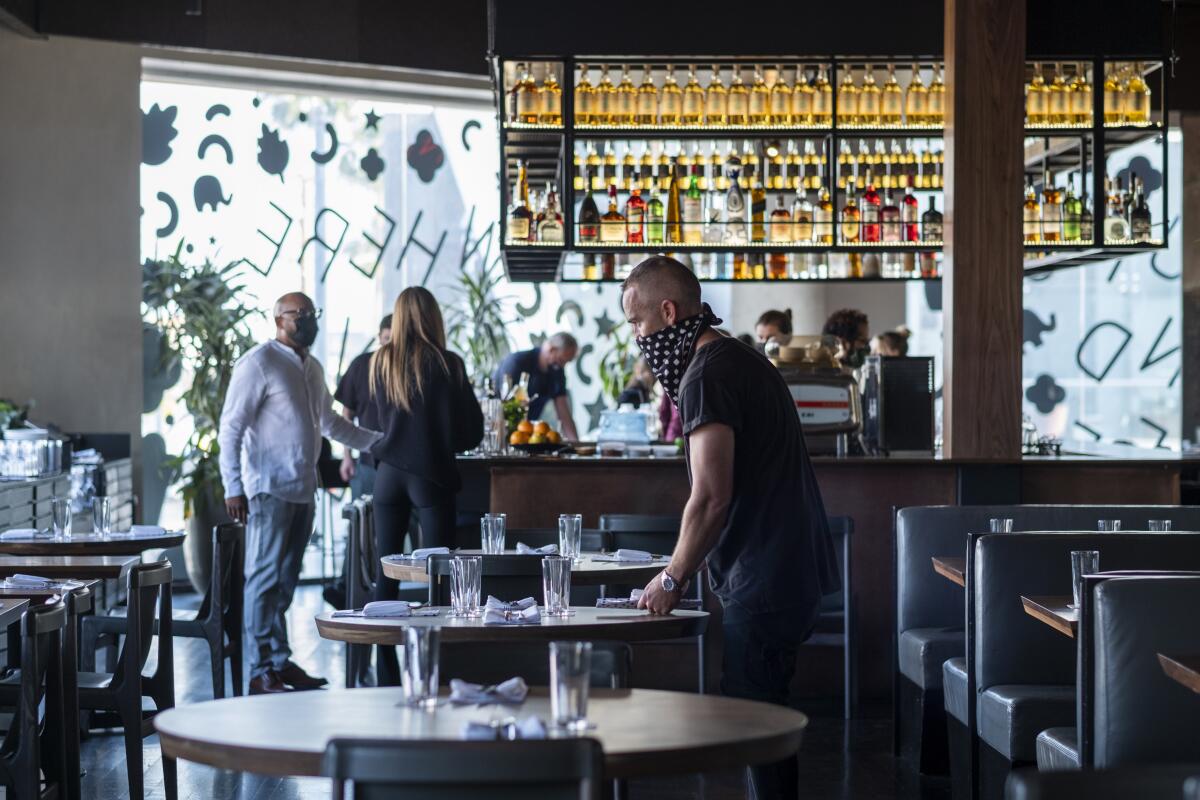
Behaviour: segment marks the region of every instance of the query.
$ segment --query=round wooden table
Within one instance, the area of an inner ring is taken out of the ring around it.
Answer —
[[[184,531],[165,531],[160,535],[127,535],[107,536],[91,533],[74,534],[69,539],[57,537],[0,541],[0,554],[27,556],[37,556],[138,555],[148,549],[164,549],[180,545],[186,536]]]
[[[668,615],[654,615],[644,610],[573,607],[570,617],[544,617],[536,624],[485,625],[481,618],[447,617],[448,607],[435,607],[440,613],[435,617],[414,616],[394,618],[334,617],[331,612],[322,613],[315,618],[319,635],[324,638],[354,644],[401,645],[404,628],[412,626],[440,626],[442,642],[546,642],[556,640],[650,641],[698,636],[706,631],[709,612],[677,610]]]
[[[231,770],[278,776],[319,776],[325,744],[334,737],[459,740],[466,722],[535,715],[545,720],[552,718],[546,689],[533,688],[522,706],[455,707],[443,702],[432,712],[401,706],[402,691],[396,687],[344,690],[325,690],[242,697],[196,703],[160,712],[154,719],[164,755]],[[602,743],[607,779],[681,774],[737,768],[784,759],[798,751],[808,719],[804,714],[781,706],[720,696],[637,689],[591,689],[587,715],[593,727],[586,734]]]
[[[594,560],[591,556],[599,554],[585,554],[572,565],[572,586],[630,585],[643,586],[667,566],[669,560],[665,557],[647,562],[624,561],[620,562]],[[412,560],[393,555],[380,558],[384,576],[401,581],[429,583],[426,560]],[[539,559],[544,556],[519,554],[514,551],[506,551],[505,555],[521,558]],[[454,555],[484,555],[481,550],[459,550]]]

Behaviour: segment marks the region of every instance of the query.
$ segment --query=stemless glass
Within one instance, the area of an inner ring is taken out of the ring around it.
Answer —
[[[478,615],[480,604],[482,561],[481,556],[456,556],[451,561],[450,567],[451,587],[451,617],[473,617]]]
[[[990,533],[1011,533],[1013,529],[1013,518],[991,518],[989,521]]]
[[[564,617],[569,615],[571,583],[571,569],[573,562],[572,557],[560,556],[547,556],[542,559],[544,602],[544,613],[549,616],[555,616]]]
[[[439,673],[440,628],[436,626],[424,626],[413,625],[405,627],[403,633],[404,647],[401,653],[401,679],[404,702],[408,705],[424,708],[433,708],[437,701]]]
[[[70,538],[72,534],[72,506],[70,498],[56,497],[52,499],[52,523],[55,536],[63,538]]]
[[[1155,520],[1148,520],[1148,530],[1152,532],[1168,532],[1172,531],[1172,521],[1168,519]]]
[[[1098,521],[1098,532],[1118,532],[1122,530],[1122,524],[1120,519],[1110,519],[1108,520],[1102,519]]]
[[[1099,572],[1099,552],[1094,550],[1088,551],[1071,551],[1073,599],[1072,608],[1080,608],[1083,589],[1083,576]]]
[[[95,496],[92,502],[92,524],[94,533],[107,536],[111,531],[111,508],[110,499],[107,497]]]
[[[588,642],[550,642],[550,672],[552,717],[555,725],[573,732],[579,732],[587,729],[587,707],[592,643]]]
[[[565,557],[579,558],[581,553],[582,521],[582,514],[561,514],[558,519],[559,533],[559,554]]]
[[[481,548],[485,554],[503,554],[505,548],[506,528],[506,513],[487,513],[481,519]]]

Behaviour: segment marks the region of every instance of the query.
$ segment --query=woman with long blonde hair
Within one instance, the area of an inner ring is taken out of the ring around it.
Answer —
[[[394,304],[390,342],[380,347],[371,358],[369,387],[384,435],[371,451],[378,463],[373,499],[377,552],[382,555],[403,552],[403,543],[413,508],[417,511],[420,526],[419,547],[450,546],[455,528],[456,494],[462,486],[454,454],[474,448],[483,438],[483,417],[461,357],[447,350],[443,319],[437,302],[429,290],[412,286],[401,293]],[[381,685],[397,685],[399,678],[395,650],[391,647],[379,647],[377,677]],[[381,575],[375,585],[374,600],[396,599],[398,583]]]

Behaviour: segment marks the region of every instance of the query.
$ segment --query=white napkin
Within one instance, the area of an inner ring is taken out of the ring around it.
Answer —
[[[7,586],[11,587],[43,589],[55,586],[57,582],[48,578],[24,574],[15,574],[8,577],[5,582]]]
[[[337,618],[350,617],[377,618],[433,617],[438,615],[438,611],[434,609],[412,609],[406,601],[374,601],[367,604],[361,609],[334,610],[330,616]]]
[[[48,531],[45,533],[40,532],[36,529],[10,529],[0,534],[0,541],[9,541],[30,540],[38,538],[53,538],[53,533]]]
[[[503,601],[490,595],[486,599],[485,608],[503,611],[526,610],[536,605],[536,600],[532,597],[528,597],[515,601]]]
[[[431,547],[429,548],[420,548],[416,549],[410,554],[402,554],[393,557],[408,560],[427,560],[430,555],[450,554],[450,547]]]
[[[596,608],[619,609],[635,609],[644,591],[643,589],[632,589],[629,598],[599,598],[596,602]],[[696,598],[681,598],[676,607],[685,610],[702,610],[702,602]]]
[[[528,687],[523,678],[516,676],[492,687],[488,687],[453,678],[450,682],[451,693],[448,700],[454,704],[491,704],[495,703],[512,704],[521,704],[528,694]]]
[[[485,607],[482,620],[484,625],[505,625],[536,624],[540,623],[540,612],[536,604],[528,608],[507,610],[490,607]]]
[[[590,556],[593,561],[617,562],[651,562],[657,560],[652,554],[646,551],[626,548],[622,548],[611,554],[602,554]]]
[[[535,548],[518,541],[515,551],[519,554],[534,555],[546,555],[557,554],[559,547],[555,544],[549,544],[541,547]]]
[[[468,722],[463,728],[463,738],[469,740],[500,740],[543,739],[547,738],[547,729],[545,723],[539,718],[535,716],[530,716],[520,721],[514,719],[504,720],[495,720],[488,722]]]
[[[165,535],[165,528],[154,525],[132,525],[129,532],[130,536],[154,538]]]

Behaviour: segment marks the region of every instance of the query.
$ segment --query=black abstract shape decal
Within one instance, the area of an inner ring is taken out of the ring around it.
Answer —
[[[208,121],[212,121],[217,115],[231,116],[231,110],[227,105],[218,103],[209,107],[205,114],[205,119]]]
[[[486,245],[480,255],[480,260],[486,262],[489,256],[493,238],[495,223],[490,223],[478,239],[472,240],[472,231],[476,207],[472,205],[469,214],[463,240],[463,248],[460,260],[460,271],[465,270],[469,258],[479,252],[486,240]]]
[[[155,233],[158,238],[164,238],[170,236],[176,229],[179,219],[179,214],[178,207],[174,199],[168,193],[160,191],[156,194],[156,198],[166,206],[169,212],[169,219],[166,225],[156,229]]]
[[[322,165],[330,162],[337,153],[339,146],[339,140],[335,129],[332,123],[326,123],[325,130],[330,139],[330,145],[324,153],[317,150],[313,150],[310,155],[314,162]]]
[[[461,141],[465,150],[469,151],[471,148],[467,136],[468,131],[472,129],[481,129],[481,123],[476,120],[469,120],[462,127],[460,135]]]
[[[1029,309],[1023,309],[1023,344],[1032,344],[1036,347],[1042,347],[1042,334],[1056,330],[1056,317],[1055,313],[1050,313],[1048,323],[1041,320],[1035,312]]]
[[[365,130],[373,130],[378,131],[378,124],[382,118],[375,113],[374,109],[373,109],[364,115],[366,120]]]
[[[152,325],[143,322],[142,333],[143,376],[143,400],[142,413],[151,413],[159,407],[166,390],[177,384],[182,374],[182,362],[177,353],[170,350],[167,342],[161,331]]]
[[[252,106],[256,108],[260,107],[261,103],[261,99],[257,97],[252,99]]]
[[[219,205],[228,205],[232,199],[232,194],[227,198],[223,196],[222,188],[219,180],[215,176],[205,175],[198,178],[194,185],[194,200],[197,212],[202,212],[205,206],[209,206],[213,212],[217,211]]]
[[[576,318],[574,327],[578,328],[582,328],[584,324],[584,313],[582,308],[577,301],[568,300],[561,303],[555,314],[555,319],[556,323],[561,323],[564,315],[568,313],[574,314]]]
[[[1173,388],[1178,380],[1181,376],[1181,368],[1177,368],[1173,374],[1167,385],[1169,388]]]
[[[576,359],[575,368],[576,376],[581,383],[586,386],[591,385],[593,381],[592,377],[584,372],[584,359],[595,350],[593,344],[589,343],[583,345],[580,349]]]
[[[533,316],[539,311],[543,301],[540,283],[534,283],[533,288],[535,292],[535,298],[532,306],[525,306],[519,303],[516,304],[516,311],[523,317],[528,318]]]
[[[248,258],[242,258],[240,263],[247,263],[258,273],[265,276],[269,274],[282,249],[283,243],[286,239],[294,220],[290,215],[274,202],[269,201],[269,205],[277,211],[286,221],[285,228],[277,240],[272,238],[260,228],[256,230],[258,234],[275,246],[271,259],[266,268],[262,268]]]
[[[281,140],[278,130],[271,131],[264,123],[261,127],[262,134],[257,141],[259,149],[257,160],[260,166],[267,174],[278,175],[283,183],[283,173],[289,161],[289,147],[287,143]]]
[[[409,165],[416,170],[421,181],[428,184],[433,181],[436,172],[444,163],[444,152],[440,146],[435,143],[432,136],[428,130],[423,129],[418,133],[415,143],[409,146],[407,150],[407,160]]]
[[[535,348],[539,348],[548,338],[547,334],[544,331],[539,333],[530,333],[530,344]]]
[[[308,121],[308,115],[304,112],[300,112],[297,117],[299,122],[304,123]]]
[[[1146,417],[1139,417],[1139,421],[1156,431],[1159,435],[1153,447],[1160,449],[1166,449],[1163,444],[1168,432],[1166,429]]]
[[[1117,322],[1111,321],[1106,321],[1097,324],[1090,329],[1079,344],[1076,354],[1076,363],[1080,370],[1097,382],[1102,382],[1125,349],[1133,337],[1133,333]],[[1083,360],[1084,352],[1094,335],[1105,328],[1112,328],[1121,332],[1125,337],[1115,349],[1102,369],[1094,370],[1085,365]]]
[[[926,302],[930,311],[939,312],[943,310],[943,304],[942,283],[939,281],[926,281],[923,285]],[[598,283],[596,289],[601,289]]]
[[[438,257],[445,242],[448,232],[443,230],[436,246],[432,248],[416,238],[416,230],[423,217],[423,211],[418,211],[410,228],[407,239],[400,253],[396,263],[396,270],[400,269],[408,252],[410,247],[414,245],[430,257],[429,264],[419,285],[424,286],[432,273]]]
[[[185,251],[189,254],[193,253],[195,249],[193,244],[189,243],[185,246]]]
[[[386,249],[395,230],[397,221],[376,205],[374,210],[388,222],[388,230],[381,243],[364,231],[363,236],[377,251],[376,259],[370,268],[365,268],[355,262],[352,258],[348,259],[351,266],[369,279],[374,277],[382,258],[383,253]]]
[[[1078,421],[1074,421],[1073,425],[1087,433],[1096,441],[1100,441],[1102,437],[1100,433],[1092,428],[1083,423]]]
[[[1027,389],[1025,396],[1037,409],[1042,414],[1050,414],[1056,406],[1066,398],[1066,391],[1056,383],[1053,377],[1047,374],[1040,374],[1034,384]]]
[[[586,403],[584,406],[588,413],[589,419],[589,431],[597,429],[600,424],[600,417],[602,412],[607,409],[607,403],[602,389],[598,394],[595,401],[591,403]]]
[[[1162,279],[1167,280],[1179,280],[1182,274],[1178,272],[1173,274],[1164,272],[1158,268],[1158,260],[1159,252],[1153,252],[1151,255],[1149,265],[1151,270]]]
[[[1106,282],[1111,283],[1120,269],[1123,263],[1123,260],[1119,259],[1113,263],[1113,266],[1106,279]]]
[[[197,155],[198,159],[204,160],[207,149],[211,146],[217,146],[221,147],[225,155],[226,164],[233,164],[234,157],[232,149],[229,143],[224,137],[217,134],[211,134],[202,140],[199,146]]]
[[[367,153],[360,161],[360,167],[367,176],[370,181],[374,182],[384,170],[385,166],[385,162],[379,155],[375,148],[370,148]]]
[[[159,165],[167,161],[172,153],[170,143],[178,134],[174,124],[179,109],[174,105],[162,110],[156,102],[147,112],[142,112],[142,163],[149,165]]]
[[[608,336],[615,330],[619,323],[611,319],[608,314],[608,310],[606,308],[600,317],[594,318],[595,323],[596,321],[598,335],[603,336]]]
[[[1151,367],[1181,350],[1181,346],[1177,345],[1159,354],[1155,354],[1174,318],[1169,316],[1165,321],[1154,341],[1150,349],[1140,366],[1140,370],[1143,371]]]
[[[1118,181],[1123,182],[1125,187],[1132,188],[1131,179],[1134,174],[1143,181],[1144,190],[1147,195],[1163,186],[1161,172],[1152,166],[1149,160],[1142,156],[1135,156],[1124,169],[1118,171],[1116,177]]]

